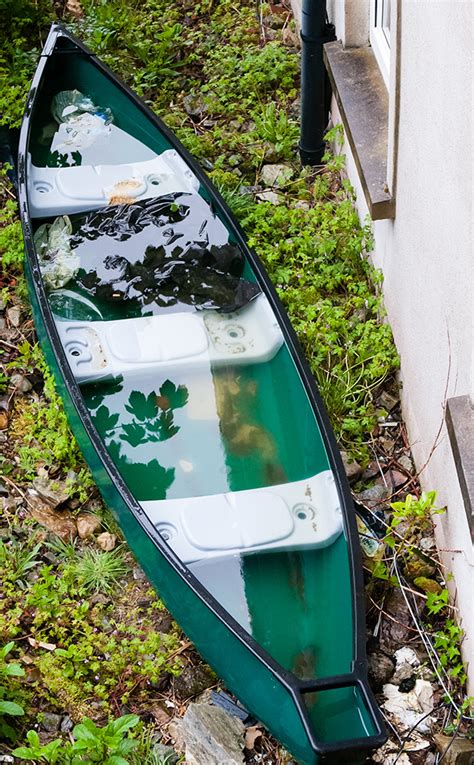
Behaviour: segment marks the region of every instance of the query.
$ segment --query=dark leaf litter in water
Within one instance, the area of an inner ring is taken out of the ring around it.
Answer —
[[[75,218],[71,246],[80,258],[81,267],[76,278],[77,282],[90,296],[108,302],[126,302],[146,313],[154,312],[177,304],[230,313],[243,307],[260,293],[258,285],[242,278],[245,262],[244,256],[239,248],[229,243],[226,229],[202,197],[196,194],[175,193],[155,199],[143,200],[130,204],[113,206]]]

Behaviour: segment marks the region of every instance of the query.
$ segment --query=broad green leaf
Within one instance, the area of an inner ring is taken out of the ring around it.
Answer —
[[[121,734],[137,725],[139,721],[139,717],[133,714],[129,714],[121,717],[115,720],[108,726],[114,734]]]
[[[25,671],[20,665],[15,663],[10,663],[5,668],[5,674],[8,676],[12,676],[21,677],[25,675]]]
[[[103,765],[129,765],[129,761],[118,755],[110,755],[103,763]]]
[[[14,702],[8,701],[0,701],[0,714],[7,714],[13,716],[20,716],[24,714],[23,708],[18,704]]]
[[[14,640],[3,646],[3,647],[0,651],[0,658],[5,658],[8,654],[13,649],[14,645]]]

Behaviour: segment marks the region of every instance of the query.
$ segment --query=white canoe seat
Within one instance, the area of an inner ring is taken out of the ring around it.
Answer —
[[[46,217],[83,212],[100,208],[109,205],[161,196],[177,192],[190,193],[197,192],[199,188],[199,181],[175,150],[167,150],[158,156],[153,155],[151,159],[123,164],[88,164],[63,168],[36,167],[30,161],[28,171],[28,186],[31,217]]]
[[[168,368],[176,366],[239,364],[259,363],[270,360],[277,353],[283,342],[281,331],[265,296],[261,295],[237,313],[220,315],[217,311],[181,312],[138,318],[109,321],[70,321],[56,317],[56,325],[71,368],[78,382],[83,383],[115,378],[121,375],[145,374],[149,371],[154,373],[162,366]]]
[[[257,489],[200,497],[140,502],[149,518],[184,563],[258,551],[283,550],[324,547],[332,543],[339,535],[343,529],[341,508],[332,472],[327,470],[306,480]]]

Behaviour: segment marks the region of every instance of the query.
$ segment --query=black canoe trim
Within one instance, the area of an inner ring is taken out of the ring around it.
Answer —
[[[256,254],[249,249],[242,230],[218,192],[195,160],[166,126],[129,87],[59,23],[53,23],[38,64],[27,99],[20,137],[18,157],[19,205],[26,252],[31,268],[31,274],[40,312],[65,386],[84,429],[113,484],[144,531],[167,561],[198,597],[233,634],[276,678],[289,692],[297,709],[312,748],[325,759],[332,754],[367,751],[382,745],[387,739],[381,715],[367,680],[367,664],[365,648],[365,618],[362,567],[357,527],[350,492],[339,451],[321,398],[294,331],[276,292]],[[95,66],[144,112],[188,164],[222,214],[223,221],[233,233],[256,273],[263,289],[273,308],[313,409],[325,444],[341,502],[350,563],[354,635],[354,659],[351,673],[307,681],[300,680],[276,662],[228,613],[210,594],[181,561],[163,539],[128,489],[106,450],[92,422],[64,353],[45,291],[34,245],[28,206],[26,160],[31,124],[31,115],[36,103],[38,89],[48,57],[53,54],[60,38],[66,38],[93,60]],[[303,693],[348,687],[358,688],[376,731],[373,736],[328,743],[316,739],[303,699]]]

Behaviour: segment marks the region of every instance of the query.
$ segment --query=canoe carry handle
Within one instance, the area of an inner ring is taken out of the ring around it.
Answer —
[[[307,730],[313,747],[320,757],[321,764],[334,765],[341,763],[348,765],[354,765],[364,761],[364,753],[381,745],[386,737],[380,714],[370,689],[361,677],[354,673],[348,673],[319,679],[300,682],[298,687],[300,712],[307,723]],[[321,714],[321,704],[325,709],[325,714],[340,719],[340,738],[328,730],[324,724],[320,727],[310,710],[319,708]],[[351,729],[358,729],[359,733],[347,739],[343,739],[348,722]],[[345,689],[353,689],[353,694],[339,694]],[[327,692],[329,697],[323,701],[323,697]]]

